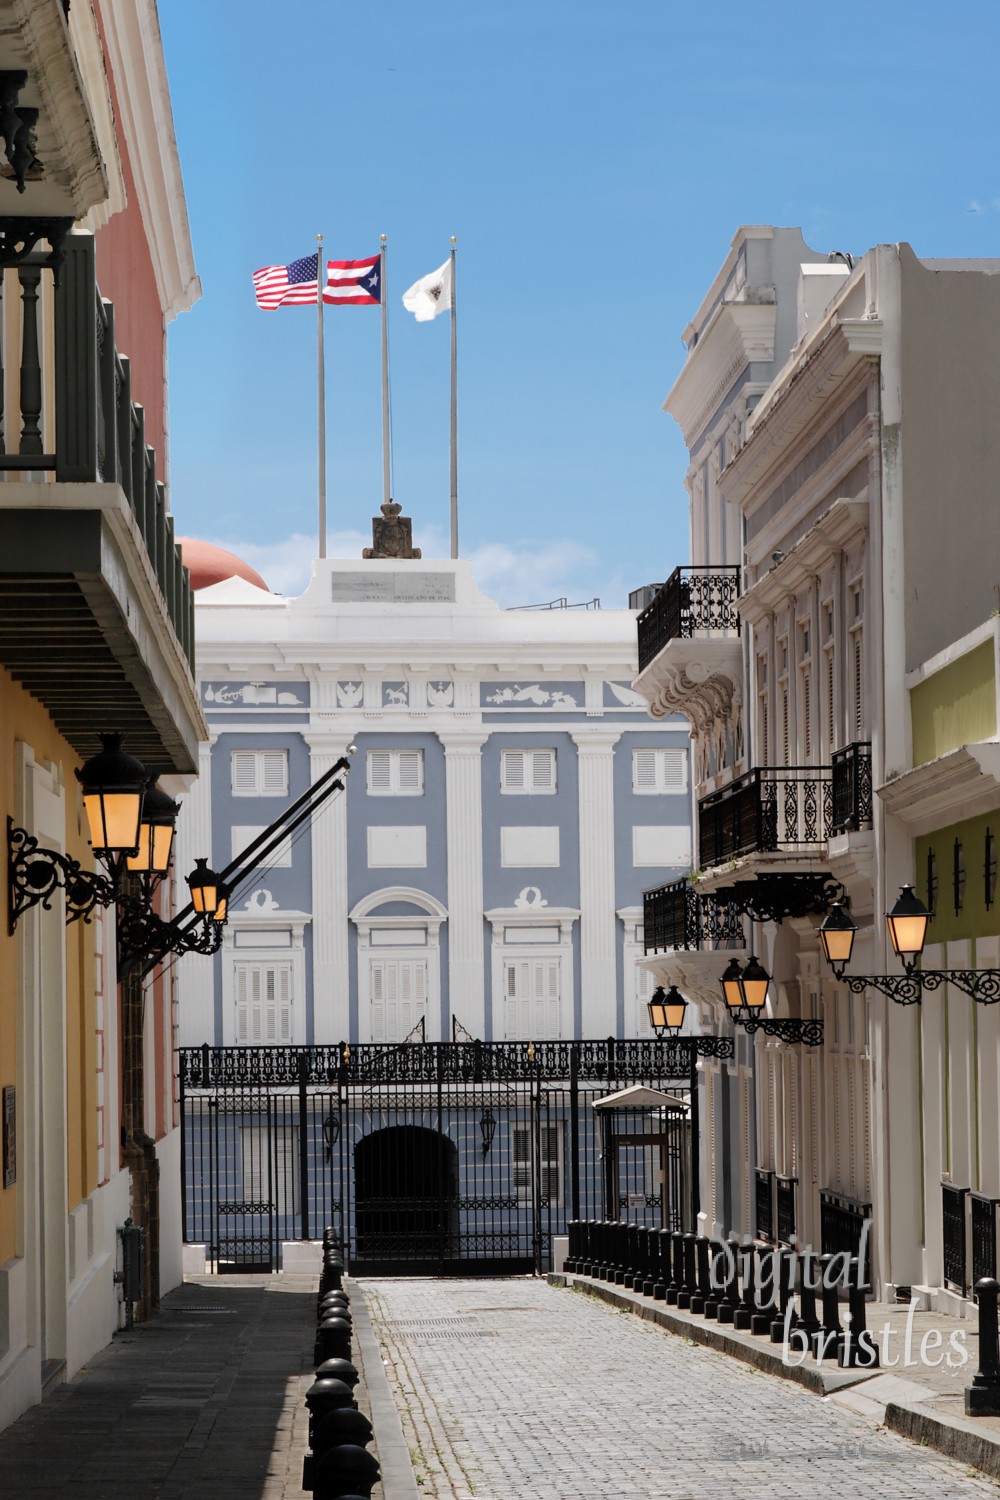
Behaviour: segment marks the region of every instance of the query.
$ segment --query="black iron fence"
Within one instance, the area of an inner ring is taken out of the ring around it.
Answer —
[[[942,1182],[942,1215],[943,1269],[944,1281],[965,1294],[968,1290],[966,1211],[966,1201],[970,1189]]]
[[[693,1049],[680,1040],[575,1042],[362,1044],[357,1046],[180,1049],[179,1074],[183,1131],[182,1175],[185,1241],[205,1245],[207,1259],[220,1269],[253,1270],[277,1268],[285,1241],[317,1238],[328,1225],[336,1231],[355,1270],[386,1272],[488,1273],[542,1270],[550,1264],[552,1239],[571,1218],[615,1212],[647,1226],[690,1226],[697,1211],[697,1116]],[[651,1129],[648,1110],[623,1105],[602,1128],[593,1106],[598,1100],[634,1082],[671,1091],[670,1121]]]
[[[174,539],[174,522],[167,510],[164,484],[157,479],[156,451],[145,442],[143,408],[131,400],[129,361],[115,347],[113,303],[101,297],[96,279],[93,237],[69,234],[62,243],[52,338],[39,338],[39,295],[43,276],[54,276],[49,254],[33,253],[4,275],[4,301],[14,307],[14,288],[20,291],[19,362],[5,370],[0,362],[0,389],[6,381],[11,398],[6,414],[0,413],[0,475],[48,470],[61,482],[120,484],[133,514],[173,628],[189,663],[193,666],[194,640],[193,594]],[[51,398],[53,416],[49,420],[45,403]],[[0,339],[0,355],[8,345]]]
[[[644,952],[648,953],[670,949],[695,950],[745,947],[743,927],[739,911],[732,905],[720,902],[715,895],[697,893],[687,878],[644,892],[643,909]]]
[[[736,607],[740,589],[740,568],[736,566],[685,567],[676,568],[637,620],[639,671],[643,671],[670,640],[690,638],[701,630],[725,634],[740,634],[740,619]]]

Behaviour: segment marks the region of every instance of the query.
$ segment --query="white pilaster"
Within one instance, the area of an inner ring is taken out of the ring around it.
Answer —
[[[332,1044],[349,1036],[349,921],[346,795],[334,793],[317,814],[311,826],[312,884],[313,1036],[317,1044]],[[312,785],[344,755],[348,742],[343,733],[316,732],[303,735],[310,751],[310,773]]]
[[[598,1037],[615,1033],[617,1016],[616,918],[613,763],[615,746],[621,731],[580,731],[572,734],[578,750],[580,876],[579,887],[581,963],[581,1028],[583,1037]]]
[[[205,857],[213,868],[223,868],[229,861],[228,851],[219,851],[220,856],[225,855],[220,866],[213,865],[211,775],[212,752],[215,741],[214,737],[199,745],[199,768],[197,780],[182,800],[176,827],[174,861],[174,911],[183,909],[190,900],[185,877],[194,869],[197,857]],[[202,955],[190,954],[178,959],[176,969],[176,991],[178,998],[178,1041],[180,1046],[199,1046],[205,1043],[220,1045],[223,1037],[215,1034],[215,961]]]
[[[450,731],[439,735],[446,757],[447,888],[448,892],[449,993],[451,1010],[473,1036],[485,1037],[485,988],[483,923],[483,873],[481,748],[488,736],[480,730]]]

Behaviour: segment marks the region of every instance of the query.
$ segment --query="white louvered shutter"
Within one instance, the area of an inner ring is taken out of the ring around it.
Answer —
[[[533,791],[540,792],[547,792],[555,789],[555,750],[546,750],[531,751],[532,770],[531,775],[531,786]]]
[[[256,752],[251,751],[233,751],[231,759],[231,771],[232,791],[234,795],[253,795],[256,790]]]
[[[368,787],[368,792],[389,792],[392,788],[392,764],[390,750],[370,750],[367,757]]]
[[[653,792],[657,790],[657,753],[655,749],[639,749],[634,751],[633,758],[633,791],[638,792]]]
[[[510,791],[520,791],[524,790],[526,783],[525,771],[526,751],[508,750],[503,752],[502,759],[502,784],[504,789]]]
[[[271,796],[286,795],[288,788],[288,763],[287,751],[260,751],[260,789],[262,794]]]
[[[416,750],[402,750],[398,752],[398,791],[403,792],[416,793],[423,789],[423,750]]]

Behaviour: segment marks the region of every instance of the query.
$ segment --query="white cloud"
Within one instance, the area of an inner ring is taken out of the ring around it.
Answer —
[[[587,545],[569,538],[538,543],[493,541],[482,543],[462,555],[470,562],[475,581],[484,594],[504,608],[543,604],[561,598],[575,605],[599,596],[606,607],[620,607],[626,603],[627,587],[620,578],[603,575],[599,552]],[[294,597],[304,592],[310,582],[312,562],[316,554],[316,538],[311,535],[296,533],[273,543],[251,542],[225,536],[205,538],[250,563],[259,572],[273,592]],[[359,531],[348,530],[332,533],[328,548],[331,558],[359,559],[371,538]],[[450,553],[450,539],[438,528],[430,526],[415,529],[414,541],[426,559],[445,559]]]

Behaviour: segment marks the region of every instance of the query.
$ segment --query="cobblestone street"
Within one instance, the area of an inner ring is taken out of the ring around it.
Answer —
[[[965,1467],[885,1431],[793,1385],[686,1342],[579,1294],[527,1278],[501,1281],[370,1280],[362,1283],[402,1419],[421,1495],[440,1500],[512,1500],[682,1500],[708,1494],[739,1494],[749,1500],[879,1496],[884,1500],[998,1495],[995,1484]]]

